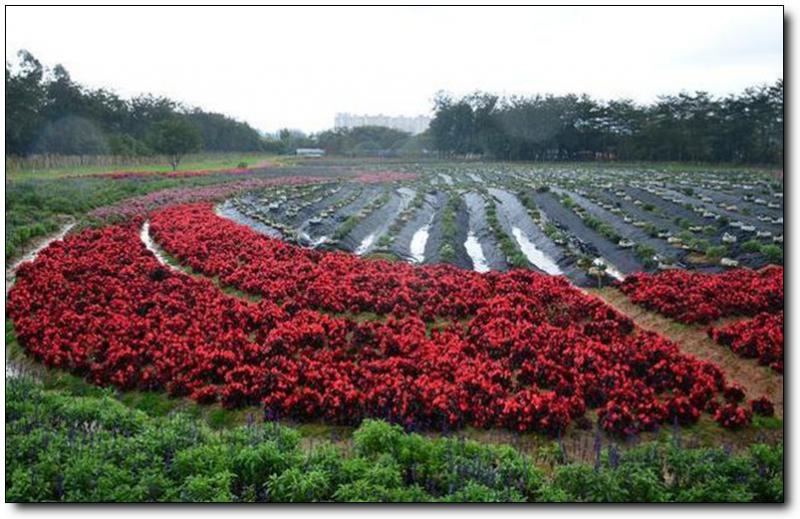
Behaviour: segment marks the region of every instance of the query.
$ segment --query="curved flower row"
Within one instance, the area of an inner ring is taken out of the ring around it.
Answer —
[[[518,270],[503,274],[493,272],[484,275],[447,266],[415,267],[406,264],[364,260],[355,256],[302,249],[256,235],[249,228],[216,218],[208,206],[196,205],[165,210],[152,218],[152,229],[157,240],[169,251],[195,270],[220,279],[224,283],[284,304],[288,308],[312,308],[325,311],[374,312],[396,316],[415,315],[425,320],[444,319],[462,322],[468,318],[467,336],[475,341],[484,341],[491,346],[514,340],[515,322],[548,322],[563,328],[573,323],[586,322],[581,331],[586,335],[596,335],[605,343],[630,334],[632,323],[597,299],[589,297],[574,288],[563,278],[538,275],[530,271]],[[557,360],[539,363],[538,369],[545,372],[544,366],[557,364]],[[647,426],[647,420],[629,417],[630,422]],[[616,419],[614,413],[607,413],[609,425]],[[662,410],[653,409],[656,423]]]
[[[256,169],[266,168],[272,165],[268,162],[255,165],[253,168],[236,168],[214,169],[191,170],[175,171],[119,171],[96,173],[89,176],[116,179],[143,178],[182,178],[202,176],[219,174],[220,175],[241,175],[251,173]]]
[[[311,183],[325,182],[330,180],[320,177],[292,177],[286,176],[271,178],[253,178],[245,180],[204,186],[171,188],[164,189],[139,196],[126,199],[118,203],[93,210],[88,214],[92,217],[103,219],[114,218],[127,218],[146,215],[151,211],[172,205],[203,201],[216,201],[221,200],[239,192],[281,185],[299,185]]]
[[[709,336],[715,341],[730,348],[735,353],[747,358],[757,358],[762,365],[768,365],[777,372],[783,373],[784,343],[784,311],[773,313],[760,313],[755,318],[719,327],[713,327],[708,330]]]
[[[758,271],[743,269],[730,270],[720,274],[709,274],[675,269],[654,274],[638,273],[627,276],[618,286],[632,302],[684,323],[708,323],[722,317],[737,315],[752,316],[762,312],[776,313],[784,309],[783,267],[771,266]]]
[[[217,217],[208,203],[167,209],[151,217],[156,240],[191,267],[265,298],[257,303],[224,295],[212,282],[164,268],[138,238],[139,218],[128,224],[87,230],[48,247],[34,262],[22,266],[7,303],[21,343],[42,362],[69,370],[102,385],[167,391],[173,395],[188,395],[201,402],[221,401],[227,407],[262,404],[267,415],[353,424],[366,417],[382,417],[411,428],[499,427],[556,434],[574,420],[584,424],[586,409],[595,409],[603,427],[618,434],[631,434],[669,422],[691,423],[707,411],[725,426],[738,427],[749,421],[750,411],[740,406],[744,396],[739,387],[728,385],[718,367],[681,353],[676,345],[655,334],[634,330],[631,320],[561,279],[523,270],[482,275],[447,267],[413,268],[405,264],[366,260],[343,254],[305,250],[257,234],[250,229]],[[368,321],[349,314],[356,311],[384,314]]]

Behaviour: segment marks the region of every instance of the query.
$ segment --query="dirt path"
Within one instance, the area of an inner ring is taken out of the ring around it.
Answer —
[[[722,369],[729,380],[741,384],[746,390],[748,399],[755,398],[765,395],[769,397],[775,405],[776,416],[783,418],[783,375],[776,373],[766,366],[760,366],[755,359],[747,359],[738,356],[725,347],[714,342],[708,338],[705,326],[695,325],[684,325],[642,308],[630,302],[625,295],[616,288],[607,287],[600,289],[588,289],[587,292],[599,297],[616,309],[632,318],[639,327],[645,330],[657,332],[678,344],[683,351],[704,360],[712,362]]]
[[[76,225],[75,221],[71,219],[64,224],[57,232],[32,239],[28,245],[23,250],[22,255],[12,260],[7,266],[5,274],[6,284],[6,294],[14,284],[16,272],[20,265],[26,262],[34,260],[41,251],[53,242],[63,239],[70,229]]]

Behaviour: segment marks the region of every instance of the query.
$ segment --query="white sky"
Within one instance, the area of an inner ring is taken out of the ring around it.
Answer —
[[[584,92],[601,99],[624,97],[647,103],[660,94],[702,90],[721,95],[783,77],[783,11],[778,7],[416,8],[235,8],[6,7],[6,59],[12,59],[20,48],[28,49],[45,65],[63,64],[76,81],[94,87],[109,87],[125,97],[149,92],[233,116],[263,130],[273,131],[286,126],[314,132],[332,127],[336,112],[402,115],[430,114],[433,95],[440,89],[461,95],[478,89],[510,94]]]

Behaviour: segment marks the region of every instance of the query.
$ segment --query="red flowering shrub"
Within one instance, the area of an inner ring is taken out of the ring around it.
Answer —
[[[745,391],[740,385],[736,384],[732,384],[724,388],[723,395],[726,401],[730,403],[738,403],[742,402],[745,398]]]
[[[354,424],[366,417],[381,417],[409,428],[501,427],[556,434],[594,407],[604,429],[625,435],[651,429],[673,417],[688,424],[727,386],[719,368],[680,352],[677,346],[657,334],[634,330],[632,321],[597,299],[574,288],[565,278],[542,275],[528,270],[480,274],[444,265],[418,267],[290,246],[215,215],[209,203],[169,208],[151,216],[151,231],[159,244],[193,270],[263,299],[255,302],[226,295],[210,281],[165,268],[139,240],[140,219],[124,225],[84,231],[46,248],[34,262],[21,266],[7,302],[21,345],[45,364],[67,369],[101,385],[157,390],[232,407],[263,404],[266,416]],[[739,408],[730,404],[716,411],[723,426],[740,426]]]
[[[243,168],[226,168],[222,169],[185,170],[181,171],[119,171],[95,173],[88,176],[116,179],[139,178],[153,178],[157,177],[166,178],[184,178],[210,175],[214,174],[223,175],[242,175],[253,172],[253,169]],[[259,168],[267,167],[270,164],[259,164]]]
[[[783,327],[784,323],[784,312],[782,310],[774,314],[766,313],[760,313],[754,319],[733,323],[726,326],[709,328],[708,334],[715,341],[730,348],[734,353],[747,358],[757,358],[760,364],[770,366],[779,373],[783,373],[784,339]]]
[[[726,428],[734,429],[738,429],[748,425],[751,421],[752,415],[749,410],[734,403],[729,403],[721,406],[716,412],[714,419],[721,425]]]
[[[681,396],[675,396],[667,401],[667,406],[668,416],[671,421],[676,421],[683,425],[689,425],[697,422],[700,415],[700,410],[688,398]]]
[[[751,400],[750,403],[751,409],[754,414],[761,416],[769,417],[774,416],[775,413],[774,406],[771,400],[765,396],[759,397],[761,398]]]
[[[746,269],[730,270],[720,274],[711,274],[675,269],[654,274],[636,273],[628,276],[617,286],[635,303],[684,323],[707,323],[722,317],[736,315],[754,315],[760,312],[773,313],[784,310],[783,267],[770,266],[758,271]]]

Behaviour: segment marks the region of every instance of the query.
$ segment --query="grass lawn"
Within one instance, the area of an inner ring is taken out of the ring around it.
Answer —
[[[46,179],[53,179],[68,176],[80,176],[111,172],[167,172],[172,171],[171,165],[162,158],[154,157],[152,163],[113,166],[105,165],[90,165],[61,167],[45,169],[27,169],[11,170],[7,168],[6,175],[6,181],[22,180],[31,178]],[[275,162],[279,160],[276,156],[263,153],[205,153],[190,155],[184,158],[177,170],[182,171],[229,169],[237,167],[240,163],[244,162],[250,167],[266,162]]]

